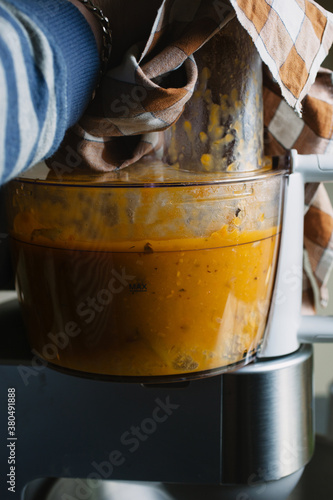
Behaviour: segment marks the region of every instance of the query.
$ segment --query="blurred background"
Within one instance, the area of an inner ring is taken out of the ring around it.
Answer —
[[[333,383],[333,344],[316,344],[314,348],[314,361],[315,365],[314,374],[314,380],[316,396],[327,396],[330,384]],[[323,310],[318,306],[319,313],[323,315],[333,315],[333,272],[332,272],[329,279],[328,285],[330,297],[328,307]],[[324,67],[333,70],[333,47],[322,65]],[[333,11],[333,0],[319,0],[318,3],[331,12]],[[333,205],[333,183],[326,183],[326,188],[330,196]],[[333,152],[332,154],[332,162],[333,160]]]

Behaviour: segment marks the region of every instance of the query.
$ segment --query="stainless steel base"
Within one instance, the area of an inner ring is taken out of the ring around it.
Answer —
[[[276,480],[294,473],[303,468],[311,458],[314,448],[314,428],[312,375],[313,371],[312,346],[304,344],[298,351],[290,355],[277,358],[263,359],[234,373],[223,376],[222,448],[222,484],[244,484]]]
[[[225,500],[231,498],[235,500],[306,500],[333,499],[333,441],[321,436],[317,436],[314,456],[306,467],[300,481],[299,479],[300,471],[278,486],[279,481],[270,482],[249,486],[247,490],[240,491],[239,487],[228,490],[222,486],[209,486],[165,485],[161,483],[147,483],[116,481],[98,481],[93,486],[84,480],[73,479],[43,480],[36,481],[28,486],[25,492],[24,500],[58,500],[62,498],[89,498],[89,500],[208,500]]]

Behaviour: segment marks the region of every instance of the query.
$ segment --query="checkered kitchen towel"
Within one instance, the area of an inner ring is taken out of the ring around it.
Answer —
[[[274,78],[281,87],[282,95],[291,106],[301,112],[301,102],[308,93],[310,88],[314,81],[321,64],[332,44],[333,34],[333,16],[313,1],[307,0],[230,0],[236,11],[239,21],[251,36],[264,62],[269,68]]]
[[[318,70],[333,41],[333,16],[312,0],[229,0],[172,0],[161,0],[149,38],[146,42],[139,41],[124,55],[121,65],[111,68],[101,83],[94,100],[78,124],[69,131],[63,145],[49,165],[68,162],[68,144],[77,151],[75,164],[103,172],[128,165],[159,148],[161,134],[157,133],[167,128],[177,120],[191,96],[197,82],[196,51],[236,16],[251,37],[269,71],[264,80],[265,154],[276,154],[293,147],[300,153],[333,152],[332,124],[333,110],[333,89],[331,73]],[[310,261],[318,283],[322,302],[326,300],[325,284],[333,261],[333,246],[332,242],[333,214],[330,205],[321,207],[322,187],[313,194],[314,186],[309,186],[307,191],[316,197],[305,215],[305,243],[311,255]]]
[[[264,105],[265,151],[268,155],[280,154],[289,149],[296,149],[300,154],[323,153],[331,153],[333,157],[333,73],[320,67],[332,44],[333,33],[333,15],[314,2],[306,0],[231,0],[240,22],[251,36],[267,68],[264,74]],[[313,277],[318,288],[320,304],[325,307],[328,301],[327,283],[333,264],[333,210],[327,192],[322,184],[308,184],[305,189],[304,243]],[[308,302],[308,297],[312,295],[311,281],[305,272],[303,283],[304,304]],[[290,107],[296,108],[297,115]]]
[[[301,118],[286,104],[281,95],[281,90],[277,83],[273,82],[267,70],[264,73],[264,98],[265,152],[270,155],[282,155],[286,150],[295,149],[301,154],[324,153],[331,153],[333,163],[333,74],[328,70],[321,68],[318,73],[315,82],[311,87],[309,92],[303,101],[303,113]],[[320,304],[325,307],[328,301],[327,283],[333,264],[333,210],[324,185],[312,183],[306,185],[305,194],[304,245],[310,266],[311,275],[318,287]],[[312,286],[308,276],[304,274],[303,287],[304,295],[311,294]]]

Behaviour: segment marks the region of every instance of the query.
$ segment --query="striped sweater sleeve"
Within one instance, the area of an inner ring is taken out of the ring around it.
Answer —
[[[55,152],[64,136],[66,130],[78,120],[88,103],[98,76],[99,58],[94,36],[87,22],[79,11],[68,0],[0,0],[0,184],[4,183],[39,161],[48,157]]]

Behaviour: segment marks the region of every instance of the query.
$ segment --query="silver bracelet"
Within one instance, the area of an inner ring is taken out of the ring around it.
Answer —
[[[102,45],[101,61],[100,78],[106,73],[112,49],[112,32],[110,26],[109,19],[104,15],[102,11],[99,7],[95,6],[91,0],[79,0],[85,7],[93,13],[98,20],[101,26],[102,30]]]

